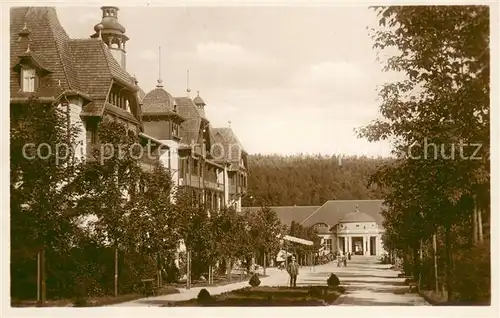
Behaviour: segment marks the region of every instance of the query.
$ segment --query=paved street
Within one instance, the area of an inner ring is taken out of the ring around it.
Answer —
[[[404,284],[404,279],[396,277],[400,272],[390,269],[390,265],[380,265],[376,257],[369,257],[355,256],[348,263],[348,267],[337,267],[336,263],[330,263],[328,270],[335,273],[339,278],[342,286],[346,287],[347,293],[340,297],[336,303],[337,305],[358,306],[426,306],[430,305],[421,297],[417,294],[412,294],[406,293],[409,287]],[[301,284],[312,284],[316,279],[320,279],[324,280],[329,273],[318,272],[316,278],[313,274],[301,281]]]
[[[429,305],[424,299],[416,294],[405,293],[408,288],[404,283],[404,278],[397,278],[398,272],[390,269],[388,265],[379,265],[376,257],[366,257],[356,256],[349,262],[347,267],[337,267],[336,262],[314,267],[301,267],[297,282],[297,286],[316,285],[325,285],[330,273],[334,273],[339,277],[341,284],[346,287],[347,292],[337,300],[336,305],[352,305],[356,306],[371,305],[385,306],[394,305]],[[196,298],[202,288],[198,287],[190,290],[181,289],[179,294],[151,297],[114,305],[112,306],[159,306],[168,301],[178,301]],[[269,276],[261,279],[261,286],[282,286],[288,284],[288,276],[286,272],[272,268],[267,270]],[[244,281],[223,286],[206,288],[213,295],[249,286],[247,281]]]

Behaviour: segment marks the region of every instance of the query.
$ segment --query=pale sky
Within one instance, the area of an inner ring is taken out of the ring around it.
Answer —
[[[329,7],[320,8],[279,8],[265,7],[227,8],[165,7],[145,8],[121,7],[118,16],[130,39],[127,43],[127,70],[138,78],[139,84],[146,93],[155,87],[158,76],[158,47],[161,46],[161,70],[164,88],[174,96],[186,96],[186,69],[190,70],[190,86],[193,98],[198,90],[205,101],[207,117],[214,127],[228,126],[228,120],[248,153],[276,153],[283,154],[310,153],[379,156],[389,156],[389,145],[385,143],[371,143],[357,138],[353,130],[365,125],[378,116],[377,87],[392,78],[381,71],[382,66],[376,59],[367,27],[377,27],[376,12],[364,7]],[[93,26],[101,21],[101,11],[98,7],[86,8],[64,7],[57,9],[60,21],[72,38],[86,38],[94,33]]]

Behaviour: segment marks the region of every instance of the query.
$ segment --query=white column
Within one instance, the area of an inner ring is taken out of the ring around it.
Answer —
[[[371,236],[368,236],[367,245],[368,253],[367,251],[368,255],[371,255]]]
[[[344,252],[347,253],[348,249],[348,237],[346,236],[344,236]]]
[[[367,238],[367,236],[365,235],[363,235],[363,241],[362,250],[363,248],[362,252],[364,252],[361,254],[365,256],[366,254],[366,250],[367,242],[366,244]]]
[[[378,236],[380,236],[378,233],[375,239],[376,253],[377,256],[380,256],[381,254],[380,237]]]
[[[346,237],[348,238],[348,247],[347,251],[348,253],[352,253],[352,237],[350,236]]]

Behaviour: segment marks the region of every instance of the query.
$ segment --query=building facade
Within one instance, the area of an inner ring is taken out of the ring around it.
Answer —
[[[383,246],[382,237],[384,230],[382,225],[383,219],[381,214],[383,200],[331,200],[320,206],[299,206],[271,207],[276,213],[282,224],[290,226],[291,222],[295,222],[305,227],[314,227],[321,238],[321,248],[318,254],[325,255],[339,252],[344,253],[351,253],[351,255],[376,256],[380,256],[386,253]],[[242,209],[252,211],[260,208],[251,207]]]
[[[145,149],[144,156],[139,162],[144,170],[152,170],[159,161],[171,171],[174,185],[179,189],[190,191],[198,204],[204,204],[208,209],[217,210],[224,206],[242,207],[237,195],[246,191],[246,155],[238,140],[237,145],[231,145],[232,139],[223,138],[211,126],[204,112],[205,103],[199,95],[193,99],[189,96],[174,97],[164,89],[159,77],[157,87],[145,94],[138,84],[138,80],[127,71],[127,54],[126,45],[129,40],[125,27],[119,23],[119,8],[105,5],[101,10],[101,20],[93,26],[94,32],[88,39],[71,39],[59,22],[55,8],[49,7],[17,7],[10,10],[10,99],[11,109],[29,101],[34,96],[41,102],[54,104],[67,110],[70,122],[76,124],[80,129],[78,141],[82,158],[87,157],[92,146],[99,144],[97,130],[104,119],[119,121],[131,132],[137,135]],[[241,147],[235,160],[226,154],[221,154],[213,149],[231,149]],[[231,128],[223,128],[224,132],[229,129],[231,135],[237,140]],[[236,159],[245,164],[235,164]]]

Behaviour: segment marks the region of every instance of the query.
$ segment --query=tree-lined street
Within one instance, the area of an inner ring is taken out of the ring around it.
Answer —
[[[297,286],[326,285],[327,280],[332,272],[340,278],[341,286],[345,287],[347,292],[336,300],[336,305],[351,306],[369,306],[373,305],[382,306],[400,305],[405,306],[426,306],[430,304],[416,293],[408,293],[408,286],[404,284],[404,278],[398,278],[399,271],[390,269],[390,265],[382,265],[376,257],[359,257],[350,260],[347,267],[338,267],[336,262],[312,267],[304,266],[300,268],[300,273],[297,280]],[[180,301],[196,298],[201,288],[194,288],[190,290],[181,289],[179,294],[145,298],[129,302],[113,305],[118,307],[139,306],[161,306],[173,301]],[[286,271],[272,268],[267,270],[269,276],[261,279],[261,286],[287,286],[289,277]],[[222,286],[207,288],[211,295],[215,295],[249,286],[247,281]]]

